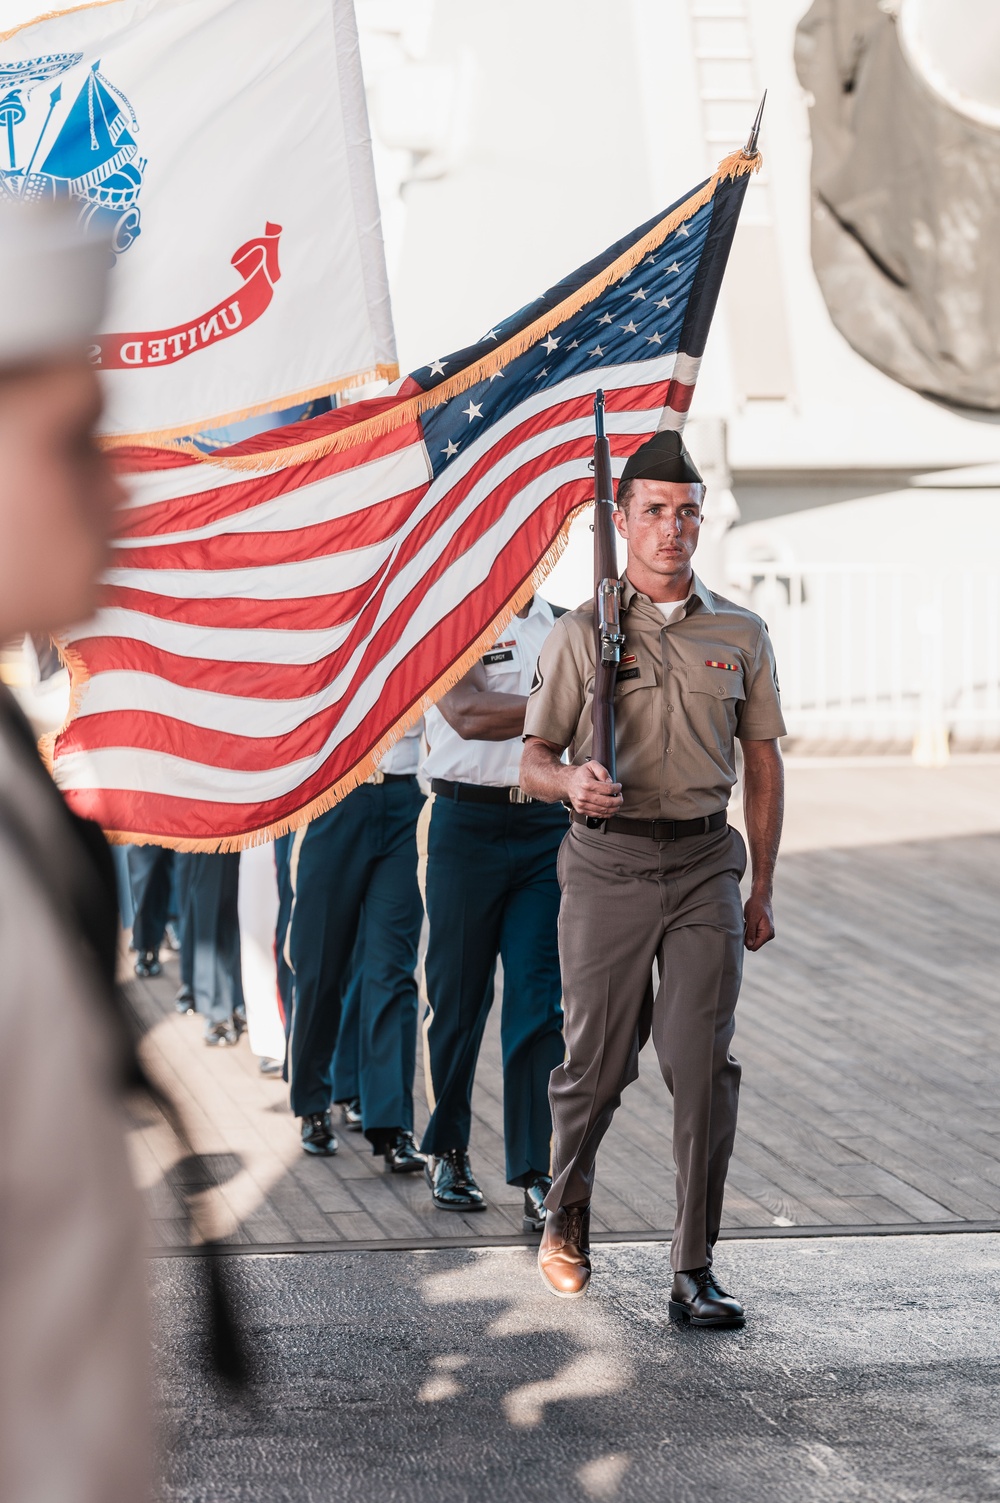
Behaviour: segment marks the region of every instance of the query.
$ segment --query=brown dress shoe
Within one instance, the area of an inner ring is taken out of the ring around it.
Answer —
[[[590,1220],[590,1205],[562,1207],[547,1214],[538,1257],[539,1270],[545,1283],[555,1295],[565,1298],[577,1298],[584,1294],[591,1275],[589,1238]]]

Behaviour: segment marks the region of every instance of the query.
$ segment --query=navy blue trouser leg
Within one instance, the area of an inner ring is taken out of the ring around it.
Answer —
[[[278,911],[275,934],[275,952],[278,990],[286,1039],[290,1031],[292,1004],[293,974],[286,958],[286,941],[293,896],[290,869],[291,849],[294,835],[290,833],[276,839],[274,846],[278,893]]]
[[[133,948],[138,952],[158,952],[163,941],[165,926],[170,913],[174,852],[169,849],[149,845],[127,847],[127,861],[134,914],[133,921]]]
[[[358,960],[363,954],[363,936],[364,921],[362,915],[354,950],[348,965],[346,986],[342,997],[340,1025],[332,1069],[332,1097],[335,1102],[345,1103],[360,1098],[361,1011],[362,991],[362,974]]]
[[[503,916],[500,945],[503,974],[501,1033],[504,1092],[504,1127],[507,1179],[512,1184],[525,1183],[533,1171],[549,1171],[552,1133],[548,1091],[550,1073],[563,1062],[561,979],[558,951],[558,918],[560,894],[554,863],[567,825],[563,815],[555,826],[531,842],[524,842],[518,885],[510,891]]]
[[[415,778],[376,785],[363,785],[301,832],[292,860],[295,893],[290,932],[290,950],[295,980],[290,1050],[291,1106],[297,1117],[327,1110],[334,1095],[333,1062],[341,1021],[341,1009],[363,909],[368,913],[365,965],[378,970],[401,944],[395,927],[404,907],[392,896],[402,868],[412,864],[414,890],[416,885],[415,827],[423,801]],[[381,1069],[385,1044],[376,1042],[376,1057]],[[388,1007],[389,1018],[400,1015],[398,1001]],[[387,1032],[402,1031],[392,1021]],[[364,1100],[365,1080],[358,1078]],[[376,1127],[402,1124],[375,1122]]]
[[[498,954],[504,957],[504,999],[501,1027],[504,1060],[505,1146],[508,1181],[517,1182],[549,1168],[551,1130],[547,1093],[549,1073],[562,1058],[560,984],[556,929],[559,895],[554,863],[568,821],[563,809],[457,803],[440,797],[435,800],[429,831],[426,894],[430,932],[425,967],[429,1007],[426,1037],[434,1102],[422,1149],[433,1154],[468,1146],[474,1075],[486,1019],[493,1000],[493,978]]]
[[[175,859],[175,880],[178,909],[178,930],[181,942],[180,959],[180,973],[182,985],[193,990],[194,962],[194,931],[191,919],[191,853],[177,852]]]
[[[421,1145],[423,1151],[434,1155],[468,1147],[471,1125],[471,1096],[478,1054],[494,991],[493,984],[509,868],[499,835],[505,811],[491,806],[454,803],[439,796],[435,800],[430,819],[425,894],[429,926],[425,973],[428,1002],[425,1039],[432,1097],[431,1114]]]
[[[239,852],[226,853],[183,853],[179,885],[185,908],[182,944],[182,953],[189,964],[196,1009],[209,1025],[224,1022],[244,1006],[238,910]]]
[[[114,861],[119,911],[123,928],[132,930],[134,918],[134,907],[132,899],[131,884],[128,861],[128,854],[130,847],[116,845],[111,847],[112,856]]]
[[[416,824],[424,801],[419,792],[398,821],[397,836],[373,871],[364,902],[357,968],[361,978],[359,1020],[359,1092],[364,1133],[370,1138],[390,1129],[413,1130],[412,1086],[415,1066],[418,1000],[416,969],[423,910],[417,878]]]

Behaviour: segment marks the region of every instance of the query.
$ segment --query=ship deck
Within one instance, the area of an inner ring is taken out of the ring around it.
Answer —
[[[931,770],[884,758],[867,762],[799,760],[789,767],[787,824],[776,894],[777,941],[747,962],[734,1049],[744,1066],[739,1136],[729,1178],[724,1236],[1000,1227],[1000,1124],[994,1064],[1000,1050],[1000,758],[975,758]],[[337,1158],[317,1161],[302,1154],[283,1083],[261,1076],[247,1045],[221,1053],[204,1049],[198,1020],[173,1013],[177,962],[170,960],[161,979],[128,983],[149,1067],[173,1094],[189,1125],[196,1157],[182,1161],[162,1122],[136,1119],[130,1141],[150,1212],[152,1242],[159,1251],[182,1251],[186,1240],[181,1200],[195,1194],[212,1231],[239,1252],[520,1243],[520,1192],[504,1184],[498,1027],[495,1006],[476,1081],[471,1159],[490,1203],[487,1213],[464,1216],[437,1212],[421,1177],[387,1176],[363,1139],[343,1132]],[[638,1081],[629,1089],[600,1153],[594,1201],[594,1232],[605,1239],[668,1239],[673,1217],[669,1098],[648,1045]],[[418,1130],[427,1119],[418,1059],[416,1094]]]

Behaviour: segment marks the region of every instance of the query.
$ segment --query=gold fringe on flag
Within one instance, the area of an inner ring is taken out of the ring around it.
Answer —
[[[706,184],[655,225],[645,236],[555,309],[548,311],[518,333],[460,372],[430,390],[400,401],[397,405],[365,421],[288,448],[226,458],[224,454],[203,456],[204,462],[235,470],[266,472],[316,460],[386,434],[488,378],[516,358],[630,272],[680,226],[711,200],[722,181],[758,171],[763,161],[759,151],[748,157],[740,150],[726,157]]]
[[[21,22],[6,30],[0,32],[0,43],[9,40],[21,31],[51,20],[62,19],[67,16],[86,10],[100,8],[118,2],[118,0],[83,0],[83,3],[55,11],[48,11]]]
[[[400,374],[398,364],[379,363],[371,368],[297,392],[274,398],[233,412],[168,429],[142,433],[98,435],[98,445],[108,453],[123,447],[178,448],[183,452],[190,452],[204,460],[207,456],[193,444],[182,442],[193,434],[227,426],[264,413],[279,412],[285,408],[360,387],[377,380],[396,381]]]

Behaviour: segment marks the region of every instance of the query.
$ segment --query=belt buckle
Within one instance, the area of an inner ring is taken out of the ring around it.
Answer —
[[[676,840],[676,821],[672,820],[668,820],[658,819],[653,822],[654,828],[654,839],[661,841],[671,842]],[[662,829],[663,833],[657,833]],[[669,829],[669,833],[665,832]]]
[[[385,773],[380,769],[376,769],[365,781],[367,785],[372,785],[376,786],[384,784],[385,779]]]
[[[509,803],[517,805],[527,804],[532,802],[531,798],[525,794],[518,784],[508,788]]]

